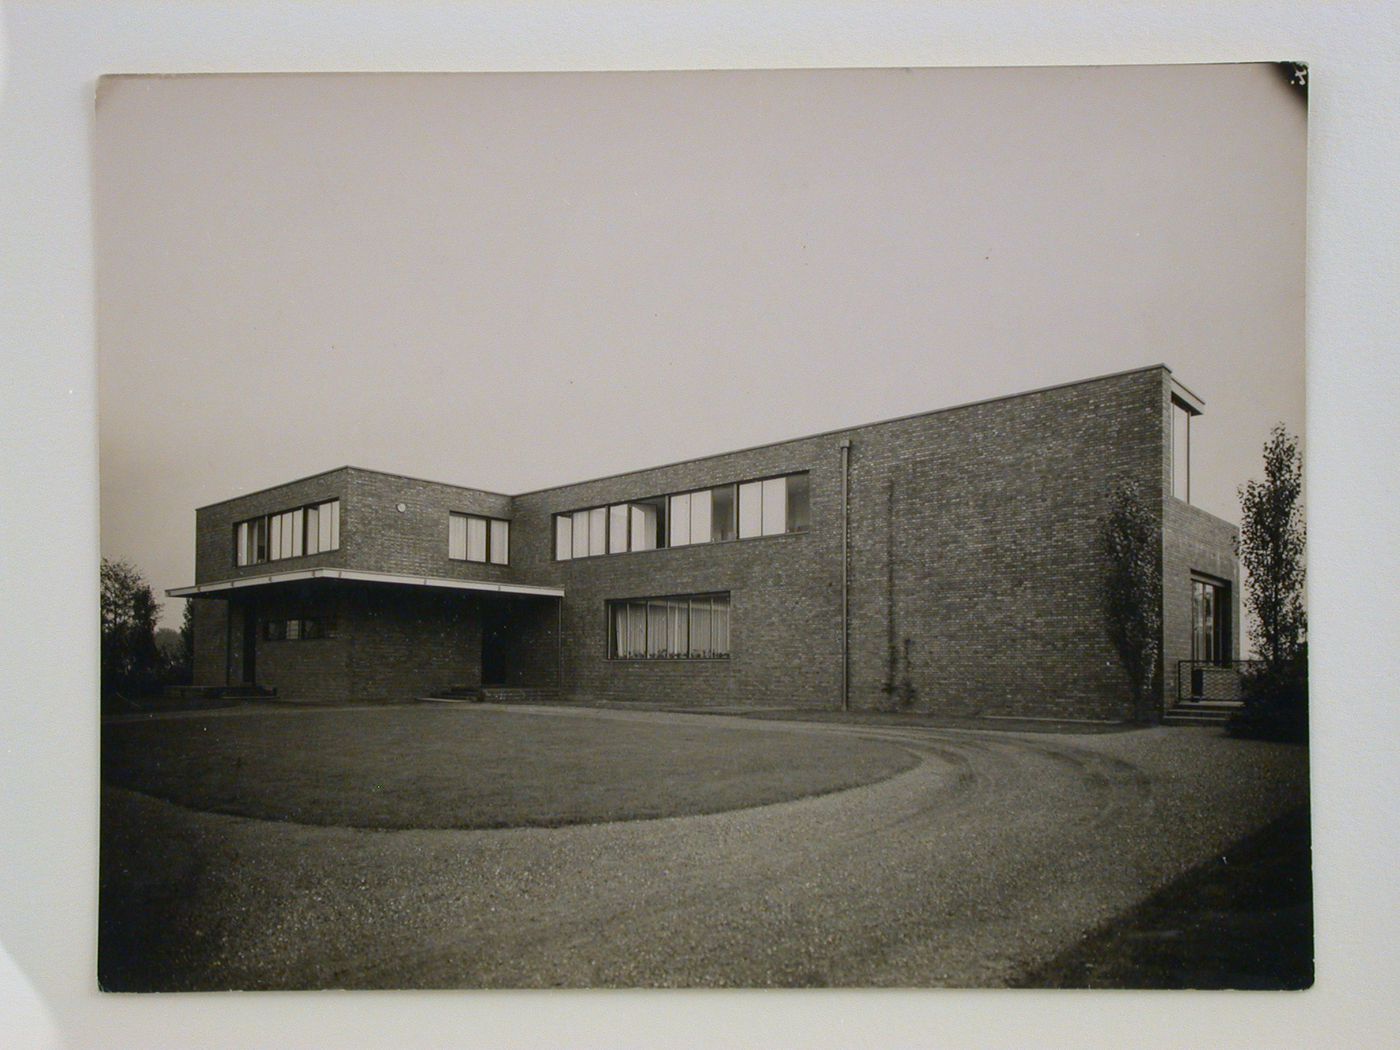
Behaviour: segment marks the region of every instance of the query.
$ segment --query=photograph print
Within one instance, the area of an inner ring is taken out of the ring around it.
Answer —
[[[1302,989],[1313,983],[1303,472],[1307,68],[1289,62],[1177,66],[552,73],[104,76],[96,86],[95,139],[101,526],[101,783],[98,985],[107,992],[334,989],[949,987]]]

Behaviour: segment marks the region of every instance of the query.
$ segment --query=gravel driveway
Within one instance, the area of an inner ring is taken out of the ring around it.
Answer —
[[[362,831],[269,823],[189,811],[130,792],[108,789],[104,799],[105,851],[151,862],[127,873],[123,893],[153,892],[154,878],[178,886],[178,898],[151,915],[153,948],[173,988],[683,986],[999,986],[1307,797],[1306,755],[1297,747],[1233,740],[1212,729],[1177,728],[1079,736],[743,722],[764,732],[849,733],[917,752],[921,764],[881,783],[814,798],[714,815],[548,829],[469,831]],[[717,721],[716,716],[571,710],[561,717]]]

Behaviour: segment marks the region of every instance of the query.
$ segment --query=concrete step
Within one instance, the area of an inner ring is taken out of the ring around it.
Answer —
[[[439,690],[420,699],[428,701],[466,703],[550,703],[558,701],[558,691],[553,687],[508,686],[488,686],[474,687],[462,686]]]
[[[1199,701],[1179,701],[1163,714],[1163,724],[1172,725],[1194,725],[1217,726],[1226,724],[1232,716],[1245,706],[1239,701],[1228,701],[1203,700]]]
[[[552,703],[558,701],[558,692],[556,688],[547,686],[483,686],[481,692],[483,701],[495,703]]]
[[[1162,717],[1162,724],[1169,726],[1224,726],[1228,724],[1229,720],[1228,716],[1183,715],[1179,714],[1167,713]]]
[[[167,698],[185,700],[226,699],[264,699],[276,697],[278,691],[274,688],[252,685],[230,685],[228,686],[167,686],[162,694]]]
[[[475,703],[482,701],[482,688],[473,686],[455,686],[433,692],[432,694],[422,699],[441,702]]]

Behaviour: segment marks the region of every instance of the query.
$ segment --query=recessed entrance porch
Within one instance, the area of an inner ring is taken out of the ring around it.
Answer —
[[[259,688],[273,691],[281,699],[326,702],[362,701],[398,702],[452,690],[480,690],[483,686],[557,690],[559,669],[559,608],[563,595],[559,589],[335,570],[310,570],[177,589],[171,596],[201,599],[196,606],[196,686]]]

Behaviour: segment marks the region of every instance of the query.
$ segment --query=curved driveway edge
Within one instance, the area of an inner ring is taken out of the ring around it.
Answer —
[[[713,815],[547,829],[385,832],[283,825],[188,811],[133,793],[108,788],[104,801],[104,847],[162,857],[181,894],[159,919],[184,937],[171,949],[170,988],[665,986],[998,986],[1006,983],[1242,836],[1307,800],[1306,751],[1296,747],[1228,739],[1217,730],[1180,728],[1069,736],[742,721],[745,727],[769,731],[836,732],[888,740],[924,756],[918,767],[881,782],[828,795]],[[565,710],[572,716],[731,721],[707,715],[513,708],[524,717]]]

